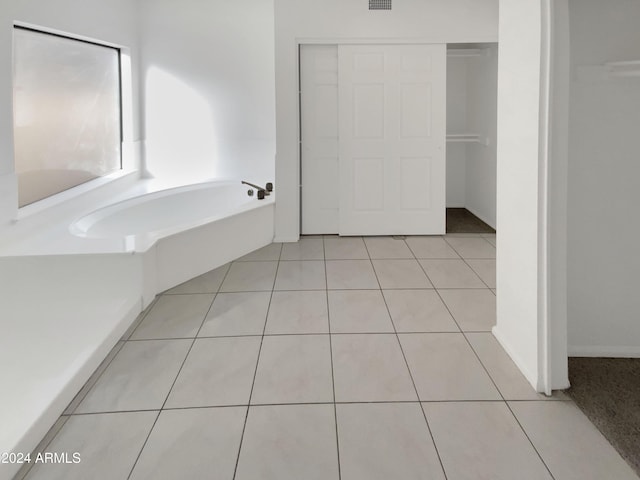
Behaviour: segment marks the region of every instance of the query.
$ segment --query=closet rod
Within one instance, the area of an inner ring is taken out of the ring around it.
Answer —
[[[488,147],[489,143],[489,138],[476,134],[468,133],[470,134],[447,134],[446,137],[447,142],[454,143],[479,143]]]
[[[484,55],[484,49],[447,49],[447,57],[478,57]]]

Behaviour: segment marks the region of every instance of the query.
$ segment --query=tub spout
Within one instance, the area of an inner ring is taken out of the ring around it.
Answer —
[[[249,186],[257,190],[258,194],[258,199],[262,199],[266,196],[270,195],[270,194],[273,190],[273,185],[271,182],[267,183],[265,187],[264,188],[246,181],[242,181],[241,183]]]

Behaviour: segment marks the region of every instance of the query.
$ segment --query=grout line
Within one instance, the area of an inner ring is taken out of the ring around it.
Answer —
[[[125,333],[121,338],[121,340],[128,341],[139,327],[145,319],[153,309],[157,303],[162,294],[156,295],[149,305],[144,309],[129,327]]]
[[[492,257],[474,257],[468,256],[466,257],[461,254],[449,241],[448,242],[446,236],[447,235],[443,236],[444,241],[463,259],[483,259],[487,260],[491,259],[495,260],[495,255]],[[472,237],[466,237],[462,236],[464,237],[448,237],[451,238],[480,238],[486,242],[489,245],[495,249],[496,249],[496,246],[492,244],[485,238],[480,236]]]
[[[377,273],[374,267],[374,273],[379,284],[381,293],[389,318],[394,330],[396,340],[398,344],[411,380],[417,400],[423,413],[424,420],[439,461],[445,480],[448,478],[434,437],[425,412],[420,401],[420,396],[407,359],[404,351],[388,305],[381,286]]]
[[[179,296],[187,296],[206,295],[210,295],[218,293],[216,292],[218,291],[206,292],[187,292],[173,293],[169,293],[166,291],[157,295],[157,297],[172,296],[170,297]],[[182,282],[185,283],[187,282]]]
[[[212,409],[251,407],[285,406],[296,405],[334,405],[373,404],[410,404],[423,403],[427,404],[434,403],[442,404],[449,403],[536,403],[545,404],[551,402],[557,402],[574,403],[572,399],[558,399],[526,399],[512,400],[490,399],[457,399],[453,400],[441,399],[419,400],[347,400],[343,401],[291,402],[260,403],[250,404],[226,404],[222,405],[218,404],[168,407],[161,410],[156,409],[145,409],[125,410],[103,411],[79,413],[71,416],[60,416],[61,419],[66,418],[65,422],[74,417],[78,417],[98,415],[112,415],[124,413],[136,413],[159,412],[179,410]]]
[[[58,435],[71,417],[72,416],[62,415],[59,418],[49,430],[31,453],[31,458],[36,458],[38,454],[46,452],[49,446]],[[21,468],[16,473],[12,480],[23,480],[28,477],[36,462],[32,461],[23,464]]]
[[[235,464],[233,476],[232,478],[235,479],[237,472],[243,442],[250,409],[254,386],[260,361],[260,357],[265,335],[268,315],[270,309],[278,273],[280,261],[280,257],[282,256],[283,244],[280,242],[280,250],[278,258],[278,262],[276,265],[276,270],[273,281],[269,302],[265,316],[265,320],[262,333],[255,367],[249,396],[240,441],[238,447],[238,451]]]
[[[460,332],[478,361],[501,398],[501,402],[505,404],[518,424],[536,453],[551,476],[551,478],[555,478],[553,475],[537,449],[516,417],[498,386],[486,367],[473,347],[466,334],[471,332],[465,332],[460,326],[442,297],[436,288],[436,290],[441,300],[460,329]]]
[[[162,412],[162,410],[158,411],[155,419],[146,437],[144,442],[141,447],[131,468],[127,477],[127,480],[130,479],[133,472],[137,464],[142,453],[146,446],[149,439]]]
[[[422,259],[425,260],[454,261],[462,260],[463,263],[470,269],[472,273],[485,287],[465,287],[461,288],[455,287],[446,287],[440,289],[489,289],[491,288],[480,276],[468,263],[463,257],[459,259]],[[424,266],[420,260],[419,261],[418,261],[422,267],[425,273],[429,278],[431,280]],[[435,288],[438,288],[432,280],[431,282]]]
[[[119,340],[109,352],[105,358],[96,369],[67,406],[63,412],[63,415],[73,415],[79,406],[81,405],[88,394],[95,386],[122,349],[125,345],[127,341]],[[75,405],[72,410],[68,410],[71,405]],[[94,379],[93,377],[98,372],[100,372]],[[108,360],[106,364],[103,363]]]
[[[325,246],[325,242],[323,237],[323,251],[325,258],[324,264],[325,270],[325,294],[327,305],[327,319],[329,335],[330,357],[332,383],[333,403],[336,440],[337,459],[338,467],[338,479],[341,480],[341,470],[338,426],[335,387],[335,378],[332,343],[331,326],[331,314],[329,304],[329,295],[328,282],[326,258]]]
[[[494,267],[495,265],[495,259],[473,259],[469,258],[469,259],[462,258],[462,260],[473,272],[486,286],[487,288],[491,289],[492,287],[488,285],[488,284],[479,274],[467,261],[468,260],[492,260],[494,263]]]
[[[198,334],[202,328],[211,309],[217,295],[218,294],[214,294],[210,304],[206,312],[203,316],[200,326],[194,337],[173,381],[166,395],[162,405],[155,419],[135,460],[126,479],[130,479],[133,472],[146,446],[169,397],[188,359],[197,339]],[[220,285],[221,286],[231,268],[228,268]]]
[[[528,434],[519,420],[513,411],[508,401],[505,400],[505,404],[511,414],[524,434],[527,439],[534,450],[545,467],[551,477],[551,478],[555,480],[555,477],[539,451]],[[545,400],[540,400],[543,401]]]

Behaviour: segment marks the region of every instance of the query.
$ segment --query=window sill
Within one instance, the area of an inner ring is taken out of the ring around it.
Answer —
[[[49,197],[19,208],[16,213],[13,220],[14,223],[78,197],[92,191],[126,177],[139,174],[139,170],[130,169],[125,170],[120,170],[111,174],[92,180]]]

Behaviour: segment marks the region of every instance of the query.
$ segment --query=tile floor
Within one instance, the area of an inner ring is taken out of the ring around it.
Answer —
[[[79,452],[83,461],[74,465],[38,465],[18,475],[30,479],[275,479],[279,480],[512,479],[635,479],[631,470],[581,412],[561,392],[549,400],[533,391],[489,331],[495,321],[495,235],[448,235],[444,237],[372,238],[305,237],[296,244],[273,244],[164,293],[152,304],[114,349],[38,448],[51,452]]]

